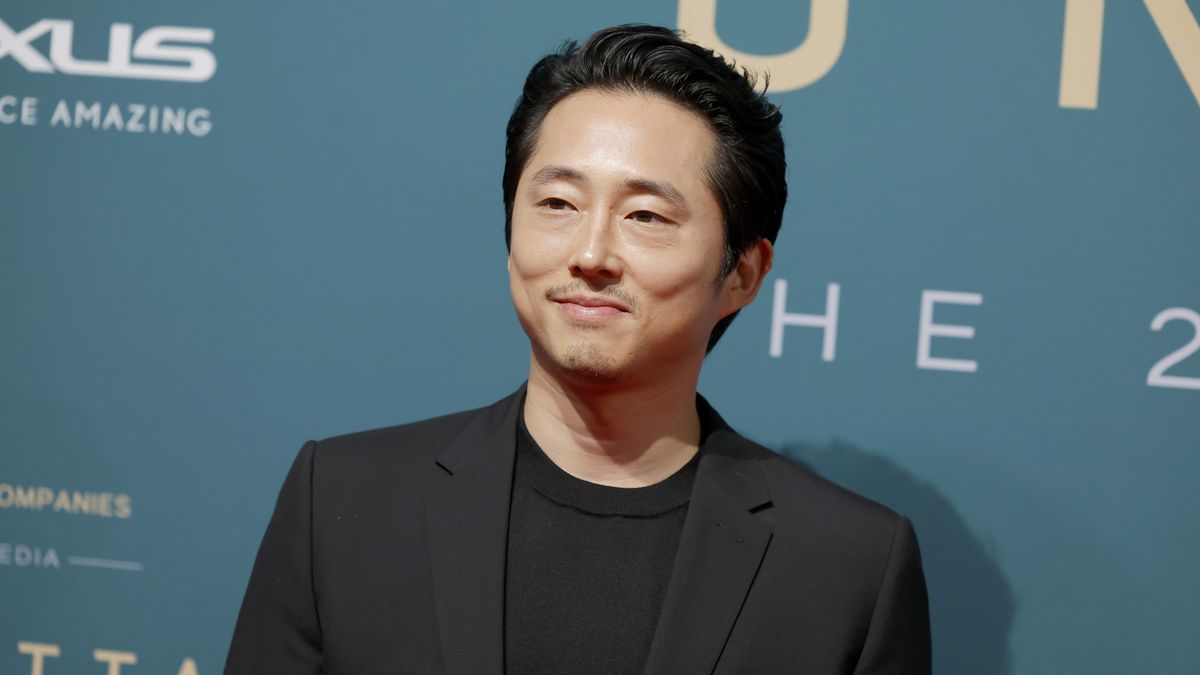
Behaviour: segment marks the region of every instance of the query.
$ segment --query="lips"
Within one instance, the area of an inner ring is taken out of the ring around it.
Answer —
[[[620,302],[603,297],[589,296],[572,296],[554,299],[559,308],[569,317],[578,322],[586,323],[601,322],[614,319],[630,313],[627,307]]]
[[[563,304],[568,304],[575,305],[586,308],[611,308],[623,312],[629,312],[628,308],[620,302],[605,297],[587,296],[569,296],[571,297],[557,298],[553,301]]]

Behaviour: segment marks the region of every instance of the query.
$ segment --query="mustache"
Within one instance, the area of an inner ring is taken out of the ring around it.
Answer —
[[[600,289],[594,289],[581,280],[551,287],[546,290],[545,295],[548,300],[554,301],[578,293],[606,295],[611,296],[628,307],[631,313],[637,313],[639,309],[639,303],[636,297],[617,286],[610,286]]]

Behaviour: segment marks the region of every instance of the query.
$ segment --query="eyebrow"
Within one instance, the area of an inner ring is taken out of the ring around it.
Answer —
[[[625,181],[625,186],[636,191],[655,195],[661,197],[686,213],[690,211],[687,201],[679,190],[669,182],[645,178],[630,178]]]
[[[651,194],[662,198],[686,212],[690,211],[687,200],[679,189],[669,182],[655,179],[639,177],[632,177],[624,181],[625,187],[638,192]],[[537,185],[547,184],[556,180],[564,180],[585,183],[589,182],[586,176],[581,172],[570,167],[559,165],[549,165],[541,168],[535,172],[531,178],[531,183]]]
[[[549,165],[541,168],[530,177],[533,184],[546,184],[558,180],[565,180],[586,183],[587,179],[582,173],[569,167],[558,165]]]

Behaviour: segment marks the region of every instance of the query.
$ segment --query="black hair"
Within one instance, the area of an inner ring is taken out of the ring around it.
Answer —
[[[627,24],[600,30],[588,38],[580,48],[573,40],[538,61],[529,72],[521,95],[508,122],[503,185],[506,246],[511,247],[512,212],[519,178],[534,150],[539,128],[550,109],[569,95],[587,90],[657,94],[705,118],[716,137],[716,150],[705,179],[723,210],[725,243],[719,283],[734,269],[742,253],[762,238],[775,243],[787,197],[786,164],[779,109],[756,89],[756,78],[745,68],[740,72],[713,51],[682,39],[681,33],[667,28],[640,24]],[[710,352],[737,314],[737,310],[714,325],[707,348]]]

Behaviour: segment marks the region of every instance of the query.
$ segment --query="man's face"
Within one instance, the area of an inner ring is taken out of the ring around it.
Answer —
[[[551,108],[540,127],[535,150],[521,173],[514,200],[509,271],[513,302],[539,362],[563,375],[608,383],[652,379],[690,365],[698,372],[713,324],[746,302],[728,291],[732,276],[717,284],[724,243],[723,220],[719,204],[703,179],[715,149],[716,137],[701,117],[661,97],[587,90],[570,96]]]

